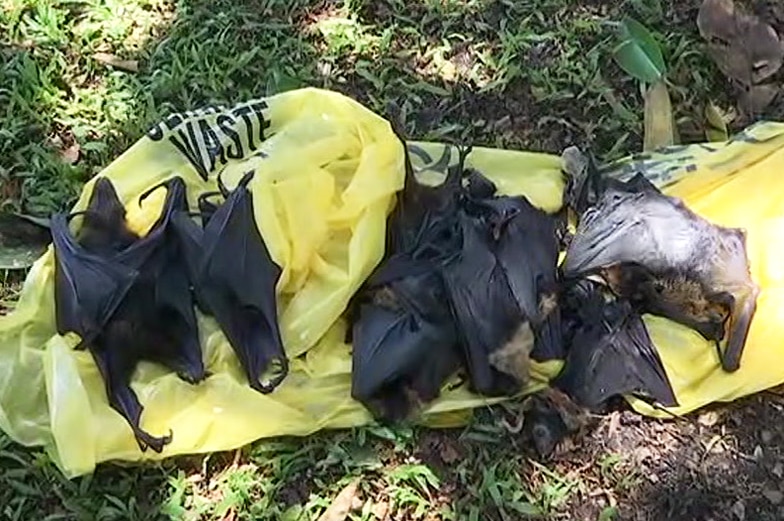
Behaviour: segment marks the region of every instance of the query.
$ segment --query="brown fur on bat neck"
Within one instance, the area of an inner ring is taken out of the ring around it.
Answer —
[[[684,273],[675,272],[654,274],[639,266],[631,264],[623,265],[619,264],[603,269],[600,273],[605,282],[616,295],[626,298],[634,305],[652,314],[666,316],[693,328],[708,340],[721,341],[725,335],[725,325],[732,312],[733,298],[729,293],[711,291],[698,281],[697,277]]]
[[[498,370],[515,378],[519,383],[524,384],[528,381],[530,366],[530,354],[534,346],[535,340],[535,336],[530,324],[528,321],[523,321],[520,325],[514,332],[509,340],[498,349],[489,354],[489,363]]]

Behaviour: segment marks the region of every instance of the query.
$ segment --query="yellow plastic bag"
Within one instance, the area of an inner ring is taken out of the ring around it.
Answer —
[[[644,319],[673,386],[680,407],[662,409],[654,408],[639,400],[629,398],[630,405],[643,414],[665,418],[684,414],[713,402],[727,402],[781,384],[784,380],[784,233],[784,191],[779,186],[780,173],[784,170],[784,124],[766,122],[750,127],[725,143],[673,147],[651,155],[628,159],[618,172],[631,170],[632,165],[659,182],[667,194],[681,198],[693,210],[716,224],[744,228],[747,232],[747,244],[752,277],[761,287],[758,305],[746,343],[740,369],[733,373],[725,373],[719,365],[715,346],[687,327],[659,317],[648,316]]]
[[[350,397],[351,348],[343,342],[346,324],[342,317],[348,299],[383,256],[386,215],[403,180],[402,148],[386,121],[352,100],[330,91],[302,89],[239,105],[170,116],[100,173],[112,180],[125,204],[133,227],[143,233],[157,218],[164,194],[158,192],[139,207],[138,196],[148,188],[176,174],[186,181],[191,205],[203,191],[214,190],[216,174],[222,169],[229,184],[251,168],[258,172],[252,183],[257,221],[274,259],[284,268],[278,288],[281,327],[288,354],[293,358],[289,375],[273,393],[263,396],[248,387],[230,347],[212,319],[199,316],[205,364],[213,376],[198,386],[189,385],[156,364],[141,363],[132,384],[143,406],[142,427],[155,435],[173,429],[174,439],[161,454],[140,452],[126,421],[108,406],[101,378],[88,352],[73,351],[74,338],[57,335],[54,325],[52,251],[42,256],[30,271],[14,313],[0,319],[0,428],[21,444],[44,447],[68,477],[91,472],[98,463],[110,460],[134,461],[233,449],[263,437],[308,434],[324,429],[353,427],[371,422],[370,414]],[[748,229],[752,271],[763,291],[739,372],[726,375],[718,364],[714,347],[689,329],[662,318],[645,317],[681,406],[666,413],[629,398],[640,413],[663,416],[688,412],[710,402],[733,399],[784,382],[783,348],[777,343],[784,334],[780,245],[784,228],[784,193],[773,183],[784,166],[784,125],[767,123],[753,127],[725,144],[691,145],[628,158],[611,167],[612,175],[629,177],[636,168],[710,220]],[[504,194],[524,194],[537,206],[551,212],[561,208],[563,183],[558,155],[476,148],[467,161],[492,179]],[[472,408],[500,402],[445,385],[442,396],[422,410],[421,423],[440,427],[464,424]],[[409,143],[414,165],[423,179],[436,181],[457,159],[453,149],[441,143]],[[523,394],[543,388],[562,366],[559,360],[533,365],[533,381]],[[87,183],[75,209],[85,208],[93,182]]]
[[[193,208],[198,194],[215,189],[219,170],[230,187],[248,169],[257,171],[251,182],[257,221],[273,258],[283,269],[278,289],[281,330],[288,355],[292,358],[290,374],[274,392],[265,396],[249,388],[231,349],[212,318],[198,317],[205,364],[213,376],[198,386],[187,384],[160,366],[142,362],[132,384],[143,406],[142,427],[155,435],[173,431],[173,442],[161,453],[141,453],[125,420],[109,407],[100,375],[89,353],[72,349],[77,339],[55,333],[53,296],[53,257],[51,249],[38,260],[27,277],[16,311],[0,320],[0,427],[19,443],[43,446],[68,477],[91,472],[97,463],[109,460],[157,459],[171,455],[229,450],[266,436],[304,435],[328,428],[344,428],[366,424],[372,419],[361,404],[351,399],[351,352],[343,341],[346,324],[341,317],[349,299],[383,256],[386,216],[403,181],[403,149],[388,123],[359,104],[335,92],[306,88],[228,108],[220,107],[168,117],[100,173],[112,181],[127,208],[130,227],[145,234],[159,215],[165,192],[156,192],[140,206],[137,197],[149,188],[174,175],[184,178]],[[563,185],[558,157],[541,154],[476,149],[469,163],[491,175],[505,192],[527,194],[535,204],[552,211],[560,208]],[[473,395],[463,386],[445,392],[422,413],[422,423],[444,427],[464,423],[471,408],[498,402]],[[436,175],[458,159],[444,144],[414,144],[416,166]],[[535,366],[535,380],[525,392],[541,389],[561,365],[555,361]],[[95,183],[87,183],[74,210],[84,209]],[[446,160],[434,166],[427,156]]]

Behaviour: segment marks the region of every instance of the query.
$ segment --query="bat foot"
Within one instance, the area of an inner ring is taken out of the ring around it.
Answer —
[[[281,382],[283,378],[279,377],[269,382],[263,383],[257,379],[252,379],[249,383],[250,387],[256,391],[262,394],[270,394],[277,386]]]
[[[199,384],[207,378],[208,374],[204,371],[196,373],[181,371],[177,372],[177,376],[182,380],[192,385]]]
[[[284,357],[280,358],[276,358],[267,364],[267,367],[274,366],[277,362],[277,370],[274,376],[270,376],[266,381],[262,382],[261,378],[248,374],[249,384],[254,390],[263,394],[269,394],[286,378],[289,369],[288,364],[288,360]]]
[[[723,371],[730,373],[736,372],[740,366],[740,357],[730,357],[728,352],[723,352],[719,341],[715,343],[716,348]],[[726,350],[729,351],[729,346]]]
[[[139,429],[137,429],[135,434],[137,442],[142,452],[146,452],[148,448],[159,454],[162,453],[164,447],[172,442],[173,438],[173,432],[171,428],[166,436],[158,437],[153,436],[146,432]]]

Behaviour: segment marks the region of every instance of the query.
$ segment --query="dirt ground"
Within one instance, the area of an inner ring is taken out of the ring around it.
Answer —
[[[784,397],[775,389],[726,405],[709,407],[693,415],[669,421],[651,420],[628,410],[618,410],[595,419],[584,435],[565,440],[553,456],[542,463],[561,476],[572,476],[578,481],[577,491],[564,507],[547,518],[586,521],[608,519],[635,521],[763,521],[784,519],[784,433],[780,426],[784,420]],[[422,437],[420,448],[423,459],[442,471],[448,479],[455,455],[470,449],[450,434],[433,432]],[[520,448],[535,462],[538,458],[524,441],[518,438]],[[623,464],[612,466],[606,454],[623,455]],[[486,512],[486,519],[516,519],[494,512]]]

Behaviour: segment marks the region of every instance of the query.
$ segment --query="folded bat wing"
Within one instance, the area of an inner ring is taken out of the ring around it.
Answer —
[[[252,176],[252,172],[245,175],[236,188],[216,210],[205,226],[202,241],[202,265],[197,292],[205,302],[206,306],[215,317],[238,357],[252,387],[261,392],[270,392],[283,380],[289,368],[279,328],[276,297],[276,285],[282,270],[272,259],[257,226],[254,214],[252,196],[247,186]],[[281,370],[266,383],[260,381],[262,373],[271,368],[276,361]]]
[[[563,370],[555,381],[555,385],[571,396],[575,401],[590,409],[598,409],[611,397],[629,394],[652,400],[663,406],[678,406],[677,401],[661,360],[649,336],[641,317],[633,311],[630,305],[624,301],[605,301],[598,290],[588,292],[580,301],[578,313],[582,315],[581,324],[572,338]]]
[[[563,266],[565,277],[575,277],[620,263],[636,263],[653,271],[677,268],[688,268],[695,262],[694,253],[700,249],[700,241],[703,236],[705,225],[678,201],[664,195],[640,176],[636,176],[626,184],[614,180],[602,195],[597,205],[585,211],[567,251]]]
[[[455,256],[444,264],[442,272],[452,311],[458,325],[458,334],[464,349],[472,385],[480,394],[497,395],[516,392],[521,384],[515,377],[498,370],[490,363],[490,354],[503,347],[513,336],[522,321],[522,315],[506,280],[502,267],[497,261],[488,242],[487,230],[482,221],[462,213],[457,215],[462,236],[462,247]]]
[[[57,330],[60,335],[75,331],[80,336],[82,345],[88,345],[101,331],[121,302],[139,273],[131,267],[113,261],[87,251],[74,239],[69,229],[67,215],[57,214],[52,217],[51,226],[55,259],[55,281],[54,292]]]
[[[434,317],[425,317],[417,312],[416,307],[426,307],[431,298],[433,287],[439,284],[438,277],[433,273],[415,276],[405,279],[410,290],[400,296],[401,306],[394,310],[375,304],[361,304],[358,319],[354,324],[352,355],[352,396],[371,410],[375,416],[389,420],[396,420],[406,417],[412,406],[409,392],[413,392],[418,400],[429,401],[436,398],[444,381],[458,369],[460,359],[456,344],[456,333],[451,319],[439,320]],[[395,291],[393,284],[389,291]]]
[[[181,378],[193,384],[204,379],[206,375],[202,356],[190,277],[188,266],[190,253],[179,239],[180,235],[174,221],[175,215],[187,215],[188,209],[185,182],[179,177],[174,177],[159,185],[166,187],[167,193],[161,214],[150,234],[157,243],[140,269],[140,276],[154,292],[154,302],[156,313],[159,318],[157,322],[163,326],[171,341],[158,346],[150,346],[149,358],[165,365],[178,373]]]
[[[502,229],[496,245],[496,256],[503,269],[512,292],[521,310],[534,326],[537,341],[531,355],[540,360],[560,359],[563,355],[560,312],[557,302],[557,269],[559,250],[556,219],[534,207],[523,197],[517,198],[517,211]]]

